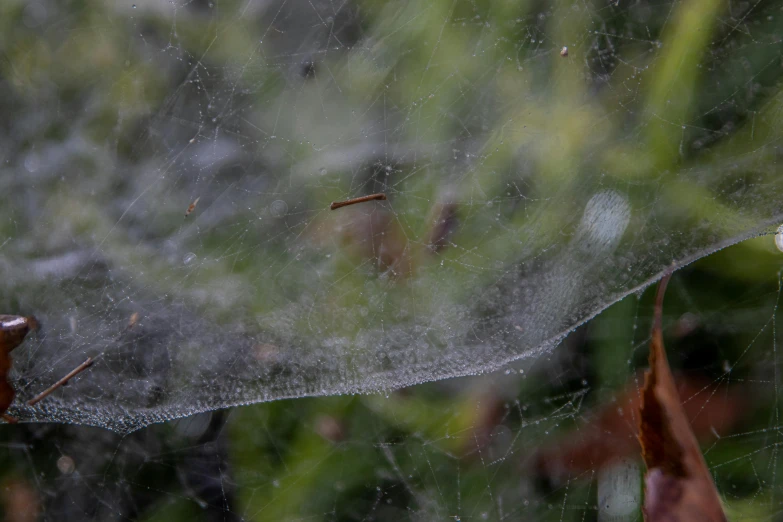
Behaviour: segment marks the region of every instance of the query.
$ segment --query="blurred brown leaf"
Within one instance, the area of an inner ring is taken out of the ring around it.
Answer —
[[[537,453],[534,464],[540,476],[558,483],[576,477],[590,478],[594,473],[615,461],[641,455],[639,424],[643,393],[637,377],[630,382],[611,399],[596,409],[579,416],[582,423],[567,435]],[[705,376],[690,374],[673,376],[674,392],[669,398],[682,409],[692,432],[698,440],[711,440],[732,429],[747,411],[750,404],[748,390],[741,385],[728,386],[724,381],[716,381]],[[675,328],[693,330],[692,319],[689,315],[685,324],[682,320]],[[678,335],[684,335],[688,331],[680,331]],[[655,474],[651,480],[656,481]]]
[[[5,481],[2,485],[2,501],[5,514],[5,520],[8,522],[33,522],[38,520],[40,509],[40,501],[34,488],[28,481],[17,479],[11,479]]]
[[[443,203],[434,205],[430,220],[431,226],[427,243],[432,253],[438,253],[446,248],[451,237],[455,232],[459,225],[458,212],[458,206],[454,203]]]
[[[397,215],[387,208],[378,207],[364,208],[345,208],[338,213],[330,214],[309,224],[305,235],[318,247],[337,246],[355,258],[369,260],[379,272],[387,272],[398,280],[404,280],[414,274],[416,270],[425,260],[425,255],[442,253],[448,246],[450,240],[459,227],[458,205],[454,202],[434,204],[428,219],[429,226],[425,231],[425,236],[419,240],[409,238],[402,226]]]
[[[342,210],[338,213],[332,213],[321,221],[308,227],[307,234],[318,246],[337,245],[352,256],[368,260],[381,272],[389,271],[393,276],[404,279],[413,273],[412,246],[395,215],[386,209],[374,208],[370,210],[357,206]]]
[[[641,448],[638,437],[639,409],[641,405],[641,390],[636,382],[632,381],[608,403],[582,416],[585,423],[562,439],[540,451],[536,457],[535,466],[541,475],[558,482],[565,479],[581,476],[590,478],[592,470],[597,470],[617,460],[640,455]],[[716,433],[723,433],[736,424],[747,406],[747,391],[740,386],[733,386],[716,392],[718,386],[725,386],[700,377],[677,375],[675,381],[679,397],[691,427],[698,439],[714,438]]]
[[[642,456],[646,465],[644,515],[646,521],[653,522],[679,520],[726,521],[720,499],[681,402],[680,396],[669,366],[663,343],[662,330],[662,301],[670,274],[665,276],[659,285],[656,301],[649,359],[650,368],[646,373],[640,408],[639,438],[642,448]]]
[[[321,414],[316,417],[314,427],[315,432],[326,440],[333,443],[338,443],[344,440],[346,436],[346,427],[344,422],[334,416],[325,414]]]
[[[16,392],[8,381],[8,373],[11,369],[12,361],[10,355],[11,351],[19,345],[24,339],[31,329],[37,329],[37,323],[34,317],[28,317],[9,315],[0,315],[0,415],[5,415],[5,413],[13,401]]]

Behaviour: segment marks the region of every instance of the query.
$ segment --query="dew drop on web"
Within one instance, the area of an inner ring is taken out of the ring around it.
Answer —
[[[612,190],[605,190],[596,194],[588,201],[581,221],[579,234],[580,240],[594,250],[610,252],[615,248],[621,239],[630,221],[631,211],[630,204],[624,196]]]
[[[270,214],[274,217],[279,218],[285,216],[288,210],[288,207],[286,202],[282,200],[276,200],[271,203],[270,208]]]

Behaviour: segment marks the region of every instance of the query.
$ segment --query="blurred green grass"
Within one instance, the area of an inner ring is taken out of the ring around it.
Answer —
[[[776,34],[775,2],[765,2],[749,14],[750,36],[719,27],[726,6],[714,0],[669,4],[638,3],[624,10],[563,2],[431,2],[426,5],[357,1],[361,33],[385,37],[323,59],[322,66],[354,71],[353,79],[338,78],[347,101],[324,108],[348,135],[362,135],[363,120],[351,116],[351,102],[382,98],[408,116],[404,121],[384,122],[396,141],[447,144],[456,132],[490,136],[470,180],[458,176],[451,182],[460,199],[502,205],[520,149],[534,177],[524,196],[543,229],[529,238],[531,251],[544,248],[550,235],[574,227],[574,214],[563,210],[589,185],[622,186],[643,205],[652,189],[679,211],[656,222],[664,230],[697,228],[705,217],[722,216],[727,230],[747,229],[754,221],[698,183],[683,180],[680,169],[701,170],[717,178],[738,163],[761,185],[777,177],[776,152],[760,147],[778,141],[780,44],[752,46],[747,38]],[[582,413],[605,402],[644,366],[651,297],[649,292],[617,303],[587,326],[586,341],[514,367],[525,373],[425,385],[389,395],[292,400],[239,408],[231,412],[227,429],[239,510],[247,520],[362,520],[368,513],[380,519],[456,519],[469,506],[471,519],[501,519],[498,498],[504,498],[512,519],[591,520],[597,518],[594,477],[576,477],[565,486],[543,488],[527,466],[534,451],[561,435],[578,431]],[[252,123],[265,127],[288,103],[285,68],[275,65],[294,56],[262,53],[261,24],[250,17],[193,14],[184,6],[174,17],[141,8],[133,15],[138,22],[125,26],[106,23],[111,4],[84,0],[65,7],[77,30],[63,36],[56,26],[32,30],[23,24],[26,2],[4,2],[0,8],[0,68],[8,94],[0,103],[7,117],[6,138],[13,134],[11,157],[75,132],[93,142],[110,141],[120,164],[133,164],[160,145],[160,137],[139,135],[150,120],[170,118],[171,89],[187,89],[194,60],[261,109]],[[708,332],[730,323],[735,310],[747,310],[752,320],[721,333],[721,353],[698,363],[704,370],[727,359],[738,378],[768,383],[752,393],[755,409],[733,438],[717,440],[706,456],[733,519],[770,520],[779,511],[778,414],[778,363],[766,321],[778,311],[780,257],[768,236],[730,247],[679,272],[665,304],[669,320],[697,310]],[[45,182],[47,221],[58,227],[34,232],[46,243],[65,244],[77,237],[106,238],[105,251],[117,262],[144,267],[145,284],[181,294],[181,279],[171,280],[155,249],[111,237],[112,220],[83,198],[85,191],[114,194],[117,181],[101,169],[114,163],[84,153],[68,159],[67,167],[91,183]],[[471,260],[518,260],[517,227],[492,231],[488,214],[466,219],[457,239],[463,250],[446,250],[441,259],[452,267],[448,281],[464,278]],[[199,280],[219,286],[232,277],[241,284],[256,277],[259,265],[274,274],[285,265],[285,245],[266,230],[267,248],[248,248],[239,262],[231,255],[199,268]],[[395,190],[416,196],[393,201],[406,236],[425,236],[428,202],[437,200],[444,185],[432,174],[413,177]],[[229,307],[212,311],[218,318],[233,317],[239,307],[251,316],[275,312],[281,295],[295,293],[309,278],[303,274],[243,295]],[[140,514],[147,521],[195,520],[204,511],[169,483]],[[275,129],[277,138],[300,142],[287,150],[293,165],[329,139],[323,123],[288,120]],[[334,267],[342,292],[334,307],[355,306],[368,277],[348,256]],[[609,39],[596,36],[627,24],[639,27],[629,43],[607,57],[629,65],[608,69],[607,89],[594,88]],[[352,173],[348,167],[331,182],[304,187],[304,192],[325,203],[351,191]],[[494,455],[477,440],[484,423],[509,429],[513,440],[506,454]],[[221,251],[237,240],[241,226],[199,236],[204,251]],[[174,205],[154,234],[162,239],[176,233],[182,212]],[[465,61],[489,23],[497,45],[481,47],[485,62]],[[416,298],[426,310],[438,308],[431,290],[444,276],[424,271],[431,280]],[[299,102],[317,112],[320,104],[318,84],[304,84]],[[740,101],[726,117],[737,130],[724,139],[725,122],[713,114],[730,98]],[[13,204],[0,209],[0,233],[14,235]],[[38,484],[34,474],[48,464],[27,467],[16,461],[5,468]],[[156,54],[169,52],[182,58],[182,71],[161,67]],[[344,332],[353,336],[375,318],[346,318]],[[42,103],[58,107],[47,121],[26,121]],[[738,96],[746,77],[759,79],[758,96]],[[335,441],[325,436],[323,422],[334,422],[345,433]],[[145,46],[128,48],[131,31],[143,31]],[[682,148],[705,136],[715,141],[704,149]],[[453,284],[441,292],[469,296],[472,289]],[[476,115],[477,105],[497,108],[498,115]],[[641,8],[653,13],[643,24],[632,19]],[[500,404],[500,421],[487,419],[487,410]],[[222,12],[235,13],[242,3],[222,2]],[[510,222],[518,225],[530,218],[528,213],[512,215]],[[196,137],[202,122],[192,121],[189,128]],[[569,58],[558,56],[561,45],[569,45]],[[252,212],[236,217],[239,223],[254,219]],[[642,27],[648,35],[644,46],[639,37]],[[405,292],[385,285],[383,293]]]

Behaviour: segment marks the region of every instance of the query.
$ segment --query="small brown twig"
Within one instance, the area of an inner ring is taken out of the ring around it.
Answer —
[[[195,209],[201,197],[197,197],[188,207],[186,210],[184,217],[187,218]]]
[[[67,384],[69,380],[88,368],[94,363],[93,358],[88,357],[86,361],[81,364],[51,386],[27,402],[28,406],[33,406],[45,398],[57,389]]]
[[[387,198],[384,193],[378,193],[370,195],[355,198],[339,202],[332,202],[329,209],[334,210],[346,206],[368,201],[375,200],[386,200]]]
[[[128,324],[126,329],[129,330],[133,328],[138,323],[139,317],[140,317],[138,312],[135,312],[130,316]]]

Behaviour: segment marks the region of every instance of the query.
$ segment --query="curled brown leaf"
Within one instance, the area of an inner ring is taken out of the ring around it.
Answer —
[[[635,379],[629,382],[626,387],[604,404],[580,417],[580,427],[542,449],[536,454],[535,467],[544,478],[558,482],[575,477],[591,477],[592,471],[601,469],[617,459],[623,459],[640,455],[641,448],[638,436],[638,414],[641,403],[641,391]],[[675,382],[682,405],[694,433],[699,440],[714,439],[716,433],[723,433],[736,424],[748,407],[748,391],[740,385],[727,387],[722,383],[715,383],[703,377],[676,375]]]
[[[8,380],[8,374],[12,365],[10,354],[12,350],[22,343],[27,334],[38,327],[38,323],[34,317],[27,317],[11,315],[0,315],[0,415],[4,416],[13,401],[16,392]]]
[[[656,300],[649,359],[650,369],[646,372],[639,413],[639,438],[642,448],[642,456],[646,465],[644,514],[645,520],[650,522],[686,520],[713,521],[726,521],[719,496],[685,412],[665,352],[662,333],[662,304],[669,273],[660,283]]]

